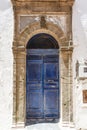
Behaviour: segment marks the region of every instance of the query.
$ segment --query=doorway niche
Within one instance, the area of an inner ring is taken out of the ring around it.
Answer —
[[[32,41],[30,40],[36,36],[38,40],[39,39],[39,42],[34,44],[37,44],[38,44],[38,46],[42,48],[45,47],[44,49],[48,49],[49,47],[49,40],[51,44],[51,48],[58,49],[59,56],[60,78],[59,77],[60,85],[60,120],[62,123],[70,125],[73,121],[73,112],[72,83],[72,61],[73,43],[69,41],[72,41],[72,7],[74,0],[69,1],[71,0],[64,1],[60,0],[55,2],[54,0],[43,1],[39,1],[35,0],[36,1],[24,0],[12,0],[13,7],[14,13],[14,32],[13,53],[14,57],[13,70],[13,120],[13,126],[16,127],[21,126],[25,126],[26,124],[26,57],[27,51],[26,46],[28,49],[28,45],[27,43]],[[40,36],[42,34],[46,34],[46,36],[44,36],[42,42],[39,38]],[[32,50],[34,42],[33,44],[32,44],[30,43],[30,47]],[[47,39],[48,43],[43,43]],[[40,43],[41,42],[44,44],[40,45]],[[46,44],[48,46],[43,46]],[[49,37],[48,40],[46,37]],[[54,39],[52,42],[52,38]],[[56,43],[55,45],[54,47],[54,43]],[[37,45],[36,45],[36,46],[37,49]]]

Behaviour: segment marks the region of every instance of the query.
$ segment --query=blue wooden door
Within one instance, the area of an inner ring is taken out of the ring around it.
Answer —
[[[27,54],[26,71],[26,119],[28,123],[34,121],[35,123],[38,122],[46,122],[47,119],[50,123],[51,120],[58,119],[59,117],[59,65],[58,50],[56,49],[53,50],[29,50]]]

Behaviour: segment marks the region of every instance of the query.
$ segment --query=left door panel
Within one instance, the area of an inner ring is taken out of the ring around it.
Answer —
[[[27,60],[27,67],[26,65],[27,69],[27,74],[26,72],[27,76],[25,77],[27,77],[26,81],[27,85],[26,92],[26,116],[27,116],[26,118],[28,119],[43,118],[43,103],[42,105],[43,101],[43,96],[42,92],[43,94],[42,83],[42,63],[41,59],[39,60],[34,60],[34,56],[30,56],[30,58],[31,59]]]

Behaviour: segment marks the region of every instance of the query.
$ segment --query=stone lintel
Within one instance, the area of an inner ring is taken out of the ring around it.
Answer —
[[[14,13],[16,10],[16,13],[21,14],[26,14],[37,13],[35,14],[42,13],[53,13],[51,14],[56,13],[60,13],[58,12],[64,13],[64,12],[68,13],[72,12],[72,7],[70,6],[61,6],[55,5],[51,4],[53,5],[49,4],[47,7],[47,5],[43,5],[41,2],[40,6],[36,5],[30,5],[32,4],[28,5],[29,3],[21,6],[20,5],[18,6],[13,6]]]
[[[33,3],[41,3],[39,2],[44,3],[50,2],[51,3],[56,3],[60,5],[61,7],[61,5],[65,5],[72,6],[74,2],[74,0],[11,0],[13,4],[17,4],[15,5],[23,3],[30,3],[28,2]]]
[[[45,13],[50,12],[48,13],[52,12],[52,13],[55,12],[55,13],[58,12],[71,12],[72,10],[72,6],[74,2],[74,0],[58,0],[60,1],[56,0],[44,0],[46,1],[42,0],[12,0],[14,13],[16,11],[18,13],[22,13],[26,14],[27,12],[27,14],[31,13],[35,13],[38,12],[36,13],[40,12],[38,13],[42,12],[40,13],[47,12]]]

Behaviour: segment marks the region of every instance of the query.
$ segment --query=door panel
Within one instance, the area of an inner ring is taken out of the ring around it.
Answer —
[[[55,89],[54,91],[54,89],[50,90],[47,89],[47,91],[45,88],[44,93],[44,116],[47,118],[56,118],[54,119],[58,118],[58,110],[59,112],[58,107],[59,107],[58,104],[58,90]]]
[[[27,122],[31,122],[32,118],[35,122],[46,122],[48,118],[49,122],[50,122],[50,120],[58,119],[59,117],[59,73],[58,54],[54,55],[56,54],[53,52],[51,54],[51,51],[52,50],[44,52],[44,50],[36,50],[36,52],[40,52],[38,54],[36,53],[35,55],[35,50],[33,50],[34,55],[30,55],[30,53],[27,57],[26,70],[26,118]],[[48,53],[49,52],[50,52],[50,54]]]
[[[43,116],[43,96],[42,91],[43,93],[42,88],[42,64],[41,57],[39,56],[35,56],[31,55],[29,56],[28,57],[27,63],[26,65],[27,69],[26,84],[27,82],[26,93],[26,117],[27,119],[36,118],[42,118]]]
[[[27,94],[29,95],[27,100],[29,103],[27,106],[27,111],[28,109],[27,113],[28,111],[28,118],[32,118],[31,117],[33,118],[37,118],[42,117],[43,114],[42,111],[43,113],[42,108],[42,104],[41,106],[42,102],[42,96],[41,92],[37,91],[36,93],[36,89],[35,91],[31,91]]]
[[[46,110],[51,109],[57,109],[58,111],[58,101],[57,103],[58,97],[58,91],[53,89],[51,90],[47,89],[47,91],[45,88],[44,93],[44,104],[45,110],[48,109]]]
[[[41,64],[39,63],[35,63],[29,62],[28,67],[29,68],[28,71],[28,76],[29,80],[27,81],[36,81],[34,80],[39,81],[41,80],[42,73],[41,75]]]
[[[36,89],[39,90],[37,89],[42,89],[42,81],[29,81],[28,80],[27,85],[26,91],[29,92],[27,91]]]
[[[44,112],[45,118],[56,118],[54,119],[58,118],[59,108],[58,110],[59,105],[58,104],[59,98],[58,91],[59,91],[58,87],[59,89],[58,82],[59,84],[58,80],[59,76],[58,75],[58,67],[59,69],[58,64],[58,56],[54,55],[55,56],[47,56],[47,59],[45,56],[44,65]]]
[[[50,82],[54,80],[58,79],[58,64],[56,63],[45,63],[44,66],[44,71],[45,79],[49,81]]]
[[[41,104],[42,100],[41,101],[42,97],[41,92],[35,92],[37,91],[29,93],[29,108],[32,109],[40,109],[41,108]]]

